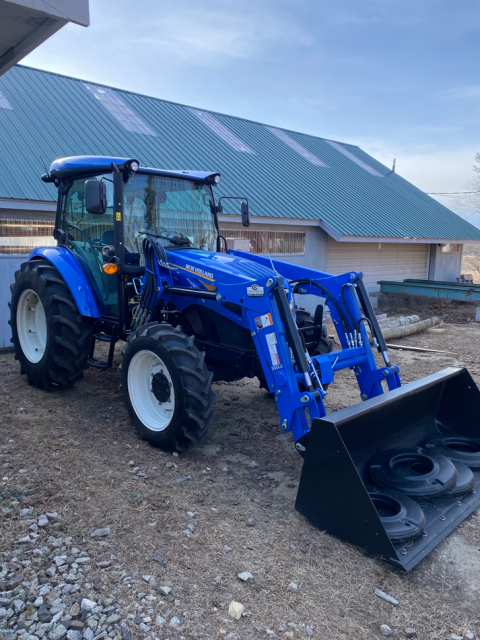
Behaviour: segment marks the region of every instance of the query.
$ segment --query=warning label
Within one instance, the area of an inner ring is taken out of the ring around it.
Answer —
[[[257,329],[262,329],[273,325],[272,315],[269,313],[266,314],[255,318],[255,321]]]
[[[276,335],[274,332],[266,335],[266,340],[271,360],[273,370],[283,368],[283,365],[281,364],[278,352]]]

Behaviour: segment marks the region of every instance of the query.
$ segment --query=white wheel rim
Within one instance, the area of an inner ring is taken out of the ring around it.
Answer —
[[[143,424],[151,431],[160,432],[167,428],[173,417],[175,405],[175,394],[170,373],[161,358],[151,351],[143,350],[135,354],[129,364],[127,379],[129,396],[136,414]],[[152,384],[156,375],[161,376],[164,384],[166,379],[170,387],[170,394],[167,401],[160,402],[154,394]]]
[[[44,308],[36,292],[30,289],[26,289],[22,293],[18,301],[16,318],[17,331],[21,347],[24,354],[29,361],[33,363],[38,363],[43,357],[45,352],[47,339],[47,326]]]

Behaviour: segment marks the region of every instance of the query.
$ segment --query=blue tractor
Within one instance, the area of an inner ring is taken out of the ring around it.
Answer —
[[[408,571],[480,503],[475,490],[480,467],[479,392],[466,369],[449,369],[402,388],[398,366],[392,365],[360,272],[333,275],[229,248],[217,225],[223,198],[214,197],[220,174],[200,171],[167,171],[144,167],[134,158],[80,156],[57,159],[42,179],[59,188],[54,236],[58,246],[35,248],[21,268],[12,287],[11,312],[12,339],[18,361],[30,384],[46,390],[62,389],[80,380],[88,367],[111,368],[116,342],[123,341],[121,372],[123,393],[131,420],[141,437],[160,449],[181,453],[204,438],[213,418],[213,381],[257,377],[276,403],[281,431],[290,433],[304,461],[296,508],[318,526],[364,547]],[[340,369],[351,369],[359,385],[360,404],[327,416],[324,404],[326,389]],[[326,303],[342,348],[334,351],[322,320]],[[319,303],[312,315],[298,305],[306,296],[317,296]],[[238,200],[244,226],[250,226],[248,199],[241,196]],[[105,360],[96,358],[98,342],[107,344]]]

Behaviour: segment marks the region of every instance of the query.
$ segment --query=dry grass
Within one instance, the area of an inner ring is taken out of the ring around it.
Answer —
[[[206,441],[186,455],[177,458],[153,449],[137,439],[123,407],[118,370],[86,372],[85,380],[69,390],[48,394],[28,386],[11,355],[0,355],[0,471],[11,479],[0,493],[19,496],[24,506],[61,512],[66,534],[91,545],[90,531],[111,524],[112,534],[105,544],[94,543],[97,560],[114,554],[122,571],[140,574],[140,583],[130,588],[109,570],[104,575],[106,590],[117,591],[126,612],[140,605],[134,593],[150,591],[141,574],[156,574],[158,585],[170,580],[179,603],[158,604],[158,614],[171,610],[183,621],[180,630],[169,630],[168,638],[221,638],[233,631],[235,638],[267,638],[266,631],[296,622],[295,638],[306,637],[303,625],[311,625],[315,638],[381,639],[380,624],[389,624],[400,638],[406,625],[416,627],[419,638],[444,640],[462,629],[479,630],[477,597],[480,586],[480,536],[475,513],[408,576],[311,527],[293,508],[302,463],[289,437],[280,433],[275,406],[254,380],[232,385],[217,385],[216,418]],[[421,334],[403,340],[408,344],[455,351],[451,354],[423,355],[411,352],[393,352],[391,358],[401,366],[404,379],[413,380],[451,364],[467,363],[474,374],[480,373],[479,355],[480,337],[479,327],[448,325],[446,334]],[[358,401],[354,378],[343,372],[328,392],[329,411]],[[20,532],[20,522],[4,517],[0,522],[0,548],[9,548]],[[227,617],[227,607],[232,598],[245,604],[247,615],[237,622]],[[374,596],[375,587],[387,591],[401,602],[395,608]],[[166,548],[167,568],[150,560],[157,547]],[[236,573],[248,570],[255,576],[254,584],[239,583]],[[128,463],[131,459],[149,477],[135,479]],[[191,538],[181,533],[190,521],[198,526]],[[290,581],[299,583],[298,594],[286,591]],[[256,518],[256,527],[246,527],[246,518]],[[174,480],[189,477],[180,484]]]

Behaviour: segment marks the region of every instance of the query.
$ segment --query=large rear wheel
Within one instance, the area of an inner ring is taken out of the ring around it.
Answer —
[[[72,295],[63,279],[55,267],[45,260],[35,260],[21,264],[21,270],[15,273],[15,283],[11,286],[12,296],[10,304],[11,314],[12,341],[15,349],[15,358],[19,360],[22,374],[26,374],[30,385],[50,390],[69,386],[82,378],[84,370],[88,367],[88,356],[93,323],[92,319],[80,315]]]
[[[188,336],[183,333],[180,326],[174,328],[171,324],[153,322],[142,327],[129,336],[127,344],[122,352],[122,386],[127,407],[132,421],[140,436],[151,444],[164,450],[182,452],[203,439],[213,418],[212,408],[216,397],[211,388],[213,374],[207,370],[204,359],[205,355],[196,348],[193,336]]]

